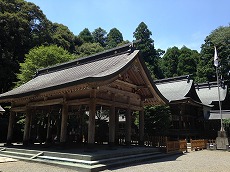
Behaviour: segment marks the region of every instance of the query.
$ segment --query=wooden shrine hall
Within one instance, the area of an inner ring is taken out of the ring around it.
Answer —
[[[135,44],[131,43],[120,47],[109,50],[90,56],[54,66],[39,70],[34,78],[21,86],[0,95],[0,103],[10,102],[11,104],[7,138],[7,143],[11,144],[13,140],[15,119],[17,114],[25,114],[25,123],[23,137],[23,144],[28,144],[33,137],[35,139],[41,137],[41,129],[45,135],[44,137],[46,141],[54,139],[58,140],[58,143],[63,144],[70,138],[72,133],[77,133],[77,138],[80,142],[84,140],[88,145],[94,145],[96,136],[96,120],[95,116],[98,110],[102,108],[108,112],[109,121],[108,128],[108,138],[107,142],[112,145],[115,144],[117,137],[118,113],[121,108],[125,115],[125,143],[129,145],[131,142],[131,120],[133,112],[139,112],[139,144],[143,144],[144,138],[144,105],[152,105],[165,104],[167,101],[158,90],[153,81],[142,58],[139,50],[135,49]]]
[[[157,87],[162,94],[169,102],[170,109],[171,113],[170,119],[171,123],[171,126],[167,132],[167,136],[178,139],[201,138],[204,134],[204,122],[203,109],[204,107],[209,108],[209,106],[202,103],[196,92],[194,83],[192,79],[191,79],[189,75],[179,76],[160,80],[156,80],[155,83]]]

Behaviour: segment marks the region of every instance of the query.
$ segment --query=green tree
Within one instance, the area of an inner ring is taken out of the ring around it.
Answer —
[[[62,24],[61,24],[56,23],[52,24],[52,42],[57,45],[62,47],[66,50],[72,53],[75,51],[74,40],[75,42],[75,37],[73,33],[67,28],[69,27],[67,27]]]
[[[107,36],[107,47],[108,49],[116,47],[121,43],[123,42],[123,38],[122,33],[116,28],[112,28],[114,29],[111,29]]]
[[[92,43],[93,41],[93,37],[91,33],[88,28],[85,28],[84,30],[79,33],[78,37],[83,40],[84,43]]]
[[[205,42],[201,47],[201,53],[199,62],[197,70],[197,76],[196,81],[199,82],[214,81],[216,80],[215,71],[215,67],[213,62],[214,58],[214,46],[216,46],[218,54],[219,59],[220,57],[219,71],[221,76],[226,80],[226,79],[230,79],[229,73],[230,65],[230,41],[229,43],[230,37],[230,25],[228,26],[222,26],[218,28],[211,32],[211,34],[206,37]]]
[[[39,7],[32,3],[21,0],[1,0],[0,3],[0,67],[1,71],[0,80],[0,92],[5,92],[12,88],[13,84],[16,80],[15,72],[16,74],[19,70],[19,66],[18,61],[23,63],[25,55],[30,49],[36,45],[44,44],[51,41],[49,30],[51,24],[46,17],[42,12]]]
[[[77,48],[76,52],[78,57],[84,57],[100,52],[104,50],[104,48],[98,43],[85,43],[83,44],[79,47]]]
[[[190,74],[194,76],[195,77],[196,76],[197,66],[199,59],[199,54],[196,50],[192,50],[184,46],[180,49],[179,48],[174,46],[175,47],[169,48],[167,49],[166,53],[165,53],[160,61],[160,67],[162,71],[165,78],[167,78],[177,76],[186,75]]]
[[[24,55],[26,56],[25,61],[24,63],[20,63],[20,73],[16,75],[19,80],[17,83],[17,86],[19,86],[26,82],[27,82],[33,78],[35,74],[38,69],[43,68],[68,61],[69,61],[76,58],[76,57],[72,55],[67,51],[62,48],[55,45],[50,45],[52,46],[44,46],[36,47],[30,50],[28,54]]]
[[[197,77],[195,76],[196,74],[197,66],[199,58],[199,54],[196,50],[192,50],[184,46],[180,49],[180,56],[178,58],[177,72],[178,76],[182,75],[186,75],[191,74],[194,76],[192,77]]]
[[[134,38],[137,40],[141,40],[141,42],[139,43],[137,43],[137,48],[141,50],[143,57],[146,63],[147,62],[151,64],[149,65],[153,65],[155,61],[154,60],[154,59],[156,55],[156,51],[154,47],[154,42],[152,38],[151,39],[152,32],[148,29],[147,25],[143,22],[141,22],[138,26],[133,34]]]
[[[136,40],[141,40],[139,41],[141,42],[137,43],[137,47],[140,51],[141,50],[143,58],[147,64],[153,78],[160,78],[160,75],[158,65],[159,58],[155,48],[154,47],[154,41],[151,37],[152,33],[144,22],[141,22],[138,26],[133,34],[133,35]]]
[[[167,78],[179,75],[177,73],[177,69],[178,59],[180,55],[181,54],[179,49],[178,48],[178,47],[173,46],[175,47],[169,48],[167,49],[166,52],[162,58],[160,63],[160,67],[163,72],[164,77]]]
[[[151,106],[145,107],[145,133],[150,135],[154,135],[161,134],[161,135],[166,133],[170,126],[170,114],[171,114],[169,106],[161,105],[159,106]]]
[[[92,34],[94,42],[99,43],[100,43],[101,46],[104,47],[106,46],[107,34],[107,32],[103,29],[100,27],[96,29],[92,32]]]

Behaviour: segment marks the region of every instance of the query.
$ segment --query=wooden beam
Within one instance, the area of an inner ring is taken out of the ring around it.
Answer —
[[[20,107],[14,107],[10,109],[12,112],[25,112],[26,110],[26,106],[22,106]]]
[[[131,109],[134,110],[140,111],[142,108],[139,106],[134,105],[126,103],[121,102],[117,102],[109,100],[99,99],[101,98],[96,98],[97,105],[98,104],[100,104],[106,106],[112,106],[114,103],[115,107],[122,108],[126,109],[129,105]]]
[[[137,85],[127,82],[120,80],[116,80],[115,83],[122,84],[126,86],[131,87],[137,89],[143,88],[147,88],[147,86],[143,85]]]
[[[90,98],[83,98],[85,99],[80,99],[68,100],[67,103],[69,105],[78,105],[85,104],[89,104],[90,100]]]
[[[130,92],[122,90],[121,90],[114,88],[106,86],[101,86],[103,87],[99,87],[103,90],[106,90],[111,92],[112,93],[117,94],[115,95],[119,95],[119,94],[127,97],[128,96],[136,99],[140,99],[142,97],[140,95]]]
[[[33,107],[40,106],[45,106],[52,105],[61,104],[65,101],[64,100],[63,98],[59,98],[57,99],[49,99],[51,100],[40,101],[28,103],[28,106],[35,106]]]

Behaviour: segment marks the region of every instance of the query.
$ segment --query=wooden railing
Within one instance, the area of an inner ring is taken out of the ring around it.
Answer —
[[[162,151],[166,152],[166,153],[178,151],[187,151],[187,144],[186,140],[172,141],[169,140],[168,137],[160,136],[149,136],[147,137],[146,138],[145,145],[147,146],[156,147],[160,149]]]
[[[209,141],[204,139],[196,140],[191,140],[193,139],[190,140],[191,144],[191,148],[192,152],[194,150],[199,150],[206,149],[206,146],[208,142]]]
[[[179,141],[167,141],[166,146],[166,153],[177,151],[181,150],[180,149],[180,145]]]
[[[163,136],[147,136],[146,135],[145,140],[144,144],[147,146],[158,147],[160,148],[161,147],[166,147],[167,137]]]
[[[185,140],[178,140],[172,141],[174,140],[169,140],[169,138],[164,136],[145,136],[145,138],[144,145],[146,146],[159,148],[162,151],[166,152],[166,153],[178,151],[185,152],[183,151],[187,152],[187,141]],[[191,144],[191,151],[195,150],[199,150],[206,149],[207,147],[208,140],[202,139],[196,140],[192,140],[192,139],[190,140]],[[125,145],[125,135],[119,135],[119,144],[121,145]],[[134,145],[138,145],[138,138],[133,136],[132,135],[131,144]]]
[[[180,149],[179,147],[180,151],[186,151],[187,153],[187,141],[185,140],[179,140]]]

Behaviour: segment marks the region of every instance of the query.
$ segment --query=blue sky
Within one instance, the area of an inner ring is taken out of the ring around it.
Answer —
[[[220,26],[226,26],[230,24],[230,0],[26,0],[32,2],[39,6],[50,21],[64,24],[77,36],[84,28],[88,28],[91,32],[100,27],[109,32],[109,30],[115,27],[122,32],[124,40],[128,40],[130,41],[134,40],[133,33],[141,21],[145,22],[152,33],[152,37],[155,47],[165,50],[170,47],[175,46],[181,47],[184,45],[192,49],[200,51],[200,47],[204,40],[212,31]]]

